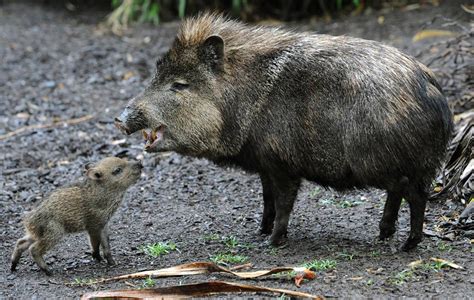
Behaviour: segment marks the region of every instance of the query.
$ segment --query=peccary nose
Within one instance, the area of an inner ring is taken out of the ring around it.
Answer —
[[[131,134],[130,130],[129,129],[125,124],[120,118],[116,117],[114,121],[115,121],[114,124],[118,129],[127,134]]]

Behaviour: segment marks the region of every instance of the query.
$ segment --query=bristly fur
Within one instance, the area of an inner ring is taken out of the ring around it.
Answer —
[[[11,258],[11,271],[15,270],[23,252],[28,249],[36,263],[46,274],[50,273],[43,258],[44,254],[55,246],[66,234],[85,231],[89,234],[92,250],[92,255],[96,260],[101,260],[99,246],[101,246],[108,263],[113,264],[108,238],[107,223],[120,204],[127,188],[139,178],[141,165],[136,163],[128,162],[122,159],[114,157],[110,157],[102,160],[93,166],[86,166],[87,178],[83,181],[79,181],[66,187],[60,188],[52,193],[24,218],[23,222],[26,233],[24,237],[18,240]],[[121,171],[114,173],[119,167]]]
[[[305,179],[341,190],[355,188],[377,187],[386,190],[388,195],[380,227],[380,237],[384,238],[393,235],[402,197],[409,201],[411,214],[411,232],[404,249],[414,248],[421,240],[424,213],[427,197],[427,191],[444,156],[453,126],[448,105],[432,72],[413,58],[392,47],[373,41],[349,37],[297,32],[285,29],[246,25],[214,13],[205,13],[184,21],[170,50],[159,62],[155,78],[142,94],[129,102],[121,121],[129,132],[165,125],[167,129],[154,151],[175,151],[181,154],[207,158],[218,163],[232,164],[259,174],[263,185],[264,210],[261,228],[263,233],[272,233],[272,243],[279,244],[286,234],[289,217],[301,180]],[[185,82],[180,89],[173,89],[175,82]]]
[[[250,26],[241,22],[235,21],[219,13],[201,13],[196,16],[184,20],[177,34],[177,42],[185,47],[189,47],[201,45],[209,36],[216,35],[222,37],[225,42],[225,49],[226,53],[232,53],[238,50],[257,51],[261,53],[291,44],[298,36],[304,35],[304,33],[297,34],[291,31],[273,27],[255,26]]]

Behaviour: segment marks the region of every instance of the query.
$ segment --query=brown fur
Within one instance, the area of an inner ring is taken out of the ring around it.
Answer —
[[[99,246],[102,245],[102,249],[108,263],[114,263],[110,250],[107,228],[107,223],[122,201],[123,195],[127,188],[138,180],[141,172],[141,163],[129,162],[119,158],[111,157],[102,160],[95,165],[87,164],[86,170],[87,179],[83,182],[67,187],[61,188],[54,192],[35,209],[26,216],[23,222],[27,234],[18,240],[11,259],[11,271],[15,270],[22,253],[28,249],[33,258],[38,265],[46,274],[50,274],[43,257],[46,252],[54,247],[66,234],[85,231],[89,234],[93,257],[97,260],[101,260]]]
[[[162,136],[148,152],[175,151],[181,154],[207,158],[219,164],[231,164],[259,174],[262,182],[264,206],[261,233],[272,233],[271,240],[276,246],[285,240],[289,218],[302,178],[340,190],[373,187],[387,190],[388,196],[380,227],[380,237],[385,238],[393,235],[402,197],[409,203],[411,216],[410,235],[402,249],[407,250],[414,248],[421,240],[424,214],[429,186],[444,156],[453,126],[450,111],[441,89],[431,71],[413,58],[392,47],[373,41],[349,37],[297,32],[280,28],[253,26],[225,18],[217,14],[207,13],[184,21],[171,48],[158,62],[155,76],[143,93],[131,100],[116,121],[116,126],[129,134],[142,129],[161,130]]]

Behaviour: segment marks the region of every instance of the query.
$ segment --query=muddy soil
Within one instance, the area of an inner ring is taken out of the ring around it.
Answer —
[[[289,227],[289,243],[286,247],[274,249],[265,244],[266,238],[257,234],[262,212],[262,191],[258,177],[239,170],[219,167],[205,160],[183,157],[173,153],[151,155],[142,153],[143,143],[139,134],[127,138],[114,128],[112,121],[130,98],[142,89],[153,72],[154,62],[169,46],[176,31],[176,24],[166,24],[158,27],[136,26],[121,37],[102,32],[97,26],[104,14],[88,12],[73,14],[56,9],[18,4],[4,4],[0,9],[0,135],[22,127],[93,115],[94,119],[74,125],[26,131],[13,137],[0,141],[0,298],[75,298],[88,291],[129,287],[122,282],[92,286],[69,286],[65,283],[209,259],[219,254],[230,253],[246,256],[257,269],[283,265],[299,265],[315,260],[332,260],[333,268],[317,270],[318,277],[313,281],[304,283],[299,290],[328,297],[358,296],[369,297],[389,296],[474,298],[472,248],[468,238],[457,236],[451,242],[427,236],[415,251],[407,253],[397,251],[407,236],[409,216],[406,204],[402,208],[397,234],[389,242],[380,242],[376,239],[385,197],[384,191],[374,190],[337,193],[307,182],[302,186]],[[38,204],[51,191],[80,177],[84,163],[111,155],[123,155],[143,159],[145,167],[142,178],[126,195],[124,202],[111,222],[111,242],[117,265],[110,267],[103,263],[96,263],[91,259],[86,235],[82,234],[70,236],[47,255],[46,260],[54,274],[46,278],[26,254],[16,273],[9,273],[9,258],[15,242],[24,233],[20,222],[23,215]],[[414,55],[424,45],[410,42],[414,33],[438,14],[459,20],[468,20],[456,1],[443,1],[440,7],[426,6],[409,11],[374,12],[328,23],[319,22],[299,26],[305,29],[334,34],[345,34],[383,41]],[[449,201],[428,204],[425,229],[434,231],[449,217],[460,211],[461,207]],[[178,250],[155,258],[143,253],[142,246],[158,242],[174,242]],[[225,276],[214,275],[155,280],[155,287],[217,279],[226,280]],[[291,281],[284,277],[248,282],[273,287],[297,289]],[[464,269],[439,268],[430,262],[430,257],[438,257],[460,264]],[[423,265],[411,271],[408,263],[423,259]],[[139,287],[145,285],[143,280],[129,281]]]

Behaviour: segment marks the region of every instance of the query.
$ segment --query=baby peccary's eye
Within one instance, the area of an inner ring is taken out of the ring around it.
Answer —
[[[113,175],[117,175],[121,173],[122,172],[122,168],[118,167],[119,168],[114,169],[112,173]]]
[[[172,90],[176,91],[180,91],[185,89],[189,87],[189,84],[185,82],[174,82],[171,87]]]

